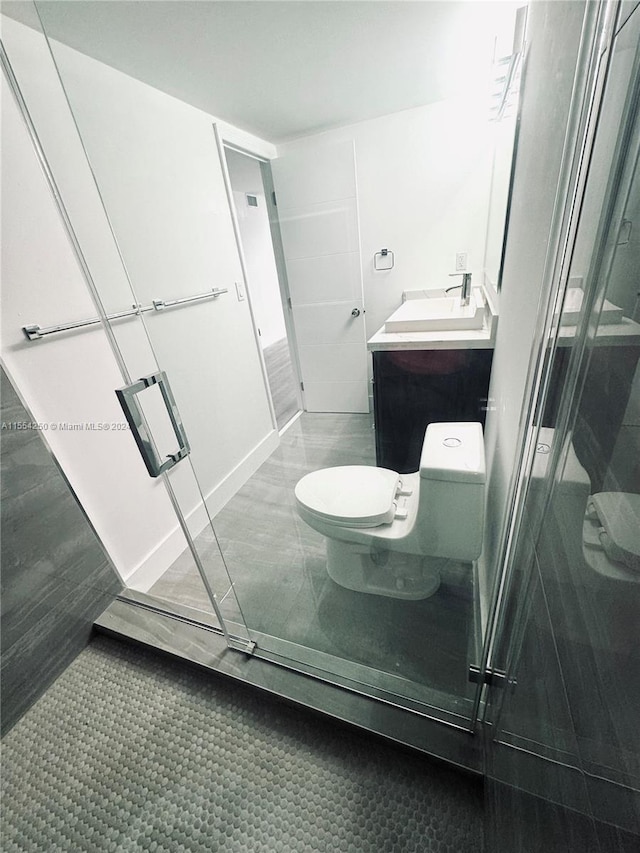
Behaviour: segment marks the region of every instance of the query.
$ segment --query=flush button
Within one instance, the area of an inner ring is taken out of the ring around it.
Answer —
[[[462,442],[459,438],[451,437],[443,440],[443,445],[447,447],[457,447],[461,446]]]

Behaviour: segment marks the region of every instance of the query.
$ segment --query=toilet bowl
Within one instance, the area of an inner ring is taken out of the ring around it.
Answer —
[[[561,606],[563,616],[555,629],[576,648],[591,648],[599,660],[594,673],[594,684],[598,685],[601,672],[608,673],[629,655],[635,655],[638,647],[638,615],[640,604],[640,495],[620,491],[592,492],[591,480],[575,451],[570,434],[565,436],[558,471],[554,472],[552,497],[547,505],[550,480],[549,463],[554,442],[559,440],[551,427],[539,430],[530,488],[540,490],[539,503],[547,508],[541,519],[543,526],[535,548],[538,552],[537,569],[557,599],[555,606]]]
[[[562,471],[556,486],[553,511],[557,517],[567,564],[564,570],[568,575],[572,567],[588,568],[601,578],[640,584],[640,495],[621,492],[601,492],[592,494],[590,477],[578,459],[570,435],[566,440]],[[540,428],[532,473],[532,489],[544,487],[548,477],[547,469],[556,433],[553,428]],[[558,561],[561,555],[556,551],[555,557]]]
[[[351,590],[403,599],[422,599],[434,594],[440,583],[440,569],[449,560],[472,561],[480,555],[483,531],[485,478],[485,461],[482,428],[479,423],[434,423],[427,426],[418,472],[405,474],[370,466],[350,466],[322,469],[306,475],[295,486],[295,498],[299,516],[327,539],[327,572],[336,583]]]

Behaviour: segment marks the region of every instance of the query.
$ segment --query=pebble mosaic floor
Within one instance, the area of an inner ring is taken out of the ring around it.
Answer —
[[[0,849],[6,853],[41,851],[187,853],[309,853],[313,851],[359,853],[479,853],[482,849],[482,783],[441,764],[331,722],[153,652],[98,635],[2,741],[2,813]]]

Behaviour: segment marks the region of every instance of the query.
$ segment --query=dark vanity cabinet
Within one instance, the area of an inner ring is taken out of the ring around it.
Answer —
[[[453,349],[449,350],[386,350],[373,352],[374,405],[377,465],[402,473],[418,471],[425,430],[429,423],[448,421],[478,421],[484,425],[493,353],[493,349]]]
[[[640,337],[631,335],[625,336],[612,334],[604,327],[597,338],[584,373],[580,378],[584,388],[590,391],[581,397],[572,428],[572,444],[578,459],[590,478],[592,493],[612,489],[615,481],[615,490],[640,493],[640,461],[636,452],[627,448],[637,446],[635,419],[631,412],[627,426],[624,419],[638,381],[638,364],[640,360]],[[556,427],[563,392],[569,377],[572,352],[572,339],[556,348],[542,425],[548,427]],[[629,465],[628,458],[636,459],[635,464]]]

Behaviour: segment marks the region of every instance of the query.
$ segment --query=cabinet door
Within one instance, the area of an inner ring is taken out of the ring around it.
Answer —
[[[484,425],[493,350],[427,350],[421,351],[374,352],[374,395],[376,438],[376,457],[378,466],[405,473],[418,470],[425,430],[430,422],[478,422]]]

